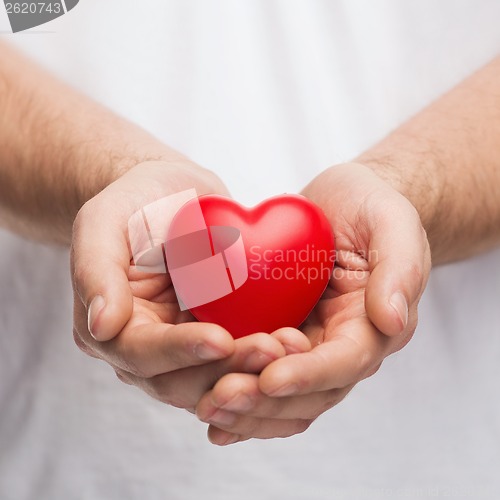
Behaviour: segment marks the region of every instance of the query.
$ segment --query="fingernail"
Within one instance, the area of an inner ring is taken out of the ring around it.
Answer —
[[[217,426],[229,426],[233,425],[236,419],[236,415],[227,411],[222,410],[218,410],[208,419],[208,423]]]
[[[243,412],[248,411],[253,408],[254,404],[252,399],[248,395],[244,393],[240,393],[221,407],[225,410],[236,412]]]
[[[248,372],[255,371],[260,371],[275,359],[267,354],[261,352],[258,350],[251,353],[246,359],[244,363],[243,369]]]
[[[202,343],[195,345],[194,350],[195,355],[200,359],[208,361],[213,360],[220,359],[224,357],[224,353],[223,353],[218,349],[209,345]]]
[[[96,321],[99,315],[104,308],[105,304],[105,299],[100,295],[96,295],[92,301],[88,309],[88,329],[90,333],[94,339],[98,340],[99,334],[96,327]]]
[[[221,446],[225,446],[233,444],[239,441],[240,437],[239,435],[234,434],[230,434],[226,439],[218,443]]]
[[[399,291],[394,293],[391,297],[389,301],[390,304],[397,313],[401,321],[403,326],[403,331],[406,327],[408,322],[408,305],[406,300],[403,294]]]
[[[240,435],[229,433],[230,432],[219,431],[217,436],[214,438],[209,438],[213,445],[214,444],[220,446],[224,446],[233,444],[239,441],[241,437],[240,436]]]
[[[282,343],[283,347],[284,347],[287,354],[295,354],[302,353],[305,351],[296,347],[296,346],[285,343]]]
[[[293,384],[287,384],[281,387],[269,394],[270,396],[277,397],[281,397],[290,396],[298,392],[298,387],[297,385],[292,383]]]

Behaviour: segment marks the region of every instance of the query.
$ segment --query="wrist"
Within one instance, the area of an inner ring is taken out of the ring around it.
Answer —
[[[212,171],[200,166],[188,158],[163,145],[154,155],[151,149],[147,154],[130,156],[122,159],[110,166],[108,175],[104,177],[102,183],[90,197],[92,198],[105,188],[133,170],[135,175],[144,176],[157,183],[159,194],[167,189],[182,191],[186,189],[195,188],[199,194],[205,194],[212,193],[217,194],[230,195],[222,180]],[[152,171],[156,171],[155,175],[151,176]]]
[[[443,195],[444,187],[444,179],[441,175],[438,162],[427,154],[387,154],[381,155],[368,152],[358,157],[355,161],[369,168],[394,189],[407,198],[417,211],[420,217],[422,225],[430,239],[437,229],[439,222],[439,203]]]

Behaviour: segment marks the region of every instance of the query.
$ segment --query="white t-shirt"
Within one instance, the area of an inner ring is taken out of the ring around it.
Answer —
[[[420,309],[420,323],[413,341],[402,351],[388,359],[378,374],[359,385],[344,402],[318,419],[305,434],[282,440],[252,441],[223,448],[213,446],[205,439],[205,425],[183,410],[171,408],[118,381],[110,367],[81,353],[71,340],[72,301],[67,250],[44,247],[0,231],[0,499],[5,500],[60,500],[313,499],[358,500],[444,498],[496,499],[500,498],[500,307],[500,251],[434,270]],[[30,34],[3,35],[66,80],[222,176],[235,198],[248,205],[274,194],[297,191],[325,167],[352,158],[498,53],[500,45],[500,3],[495,1],[299,0],[82,0],[72,12]],[[0,29],[8,26],[0,16]]]

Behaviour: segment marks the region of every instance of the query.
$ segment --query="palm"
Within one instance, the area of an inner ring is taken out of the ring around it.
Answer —
[[[239,415],[234,425],[210,426],[209,435],[214,442],[224,443],[256,437],[265,438],[292,435],[304,431],[316,417],[341,401],[356,383],[374,373],[388,355],[404,346],[410,339],[417,323],[417,306],[430,270],[429,246],[418,215],[409,201],[393,189],[372,171],[360,165],[352,164],[328,169],[305,188],[303,194],[321,207],[332,226],[336,241],[337,257],[333,275],[321,299],[300,328],[310,341],[313,349],[283,357],[269,364],[257,378],[222,378],[198,405],[199,415],[213,415],[215,401],[221,401],[225,410],[236,395],[247,392],[254,402],[250,410],[232,409]],[[390,302],[394,295],[407,301],[406,315]]]
[[[336,248],[340,256],[333,272],[332,277],[322,297],[301,328],[308,338],[314,348],[326,342],[337,341],[340,348],[345,341],[349,344],[374,346],[380,355],[380,359],[374,359],[374,365],[367,367],[367,372],[372,373],[386,355],[403,346],[399,344],[396,349],[395,342],[380,332],[369,319],[365,307],[365,300],[366,286],[370,278],[369,264],[358,256],[352,254],[352,246]],[[342,241],[341,237],[336,241]],[[409,336],[405,341],[409,341]]]
[[[356,165],[349,165],[339,174],[335,169],[325,174],[334,178],[320,180],[307,187],[304,194],[321,206],[331,222],[336,239],[337,258],[332,277],[321,299],[301,328],[316,348],[328,342],[336,342],[340,350],[357,346],[351,351],[371,359],[365,368],[363,376],[372,373],[386,356],[402,348],[410,340],[416,325],[416,308],[411,312],[405,334],[395,337],[386,336],[376,326],[391,324],[378,302],[375,316],[367,306],[371,299],[372,306],[380,291],[380,284],[389,274],[400,273],[399,262],[390,254],[392,267],[384,263],[384,255],[395,237],[401,237],[395,231],[403,224],[412,225],[412,208],[406,200],[370,171]],[[423,265],[429,269],[427,240],[422,243]],[[333,185],[336,189],[325,190],[324,185]]]
[[[193,316],[187,311],[180,311],[174,289],[168,274],[151,274],[141,273],[131,267],[129,274],[129,282],[133,297],[133,311],[130,324],[134,325],[152,323],[157,323],[178,324],[193,320]]]

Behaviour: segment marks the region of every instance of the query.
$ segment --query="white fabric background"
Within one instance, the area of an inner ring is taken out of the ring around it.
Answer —
[[[109,367],[78,352],[71,337],[71,297],[66,250],[41,247],[0,231],[0,498],[5,500],[140,499],[308,499],[499,498],[500,482],[497,473],[500,463],[500,251],[434,270],[421,307],[421,321],[414,339],[406,349],[386,361],[379,374],[358,386],[344,403],[319,419],[305,434],[284,440],[255,441],[221,449],[206,442],[204,426],[186,412],[166,407],[118,381]],[[500,3],[493,0],[426,0],[402,2],[395,0],[209,0],[83,0],[71,13],[31,34],[3,35],[66,80],[221,175],[236,198],[249,205],[276,193],[297,191],[318,172],[332,164],[353,157],[498,53],[500,46]],[[8,26],[1,8],[0,29]]]

